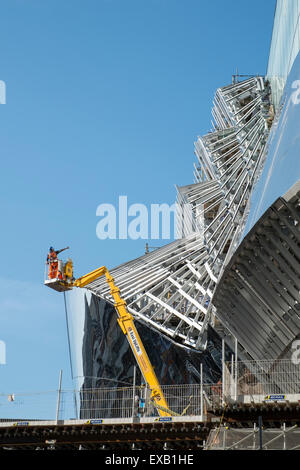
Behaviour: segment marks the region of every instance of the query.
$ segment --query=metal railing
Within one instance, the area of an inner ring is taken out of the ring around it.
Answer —
[[[210,433],[205,446],[205,450],[300,450],[300,430],[296,425],[287,427],[284,422],[281,429],[263,429],[260,438],[258,426],[255,424],[253,428],[247,429],[237,429],[224,426],[219,429],[213,429]]]
[[[77,390],[63,390],[35,393],[23,393],[10,395],[0,394],[0,421],[16,419],[35,419],[48,420],[108,418],[116,418],[153,417],[160,416],[157,406],[151,399],[150,389],[146,386],[133,386],[120,388],[112,387],[93,388]],[[173,385],[161,387],[168,405],[170,416],[202,416],[204,404],[205,388],[210,387],[202,384],[192,384],[188,385]],[[211,391],[206,393],[211,397]]]
[[[242,397],[247,396],[255,396],[278,394],[300,394],[300,366],[287,359],[271,361],[270,360],[239,362],[226,362],[224,370],[224,385],[223,392],[227,399],[237,401]]]
[[[223,378],[216,384],[205,384],[163,385],[161,388],[167,403],[170,416],[198,416],[205,417],[206,412],[221,407],[230,402],[248,402],[252,401],[261,402],[271,398],[272,394],[276,397],[298,402],[300,398],[300,367],[289,360],[279,360],[273,361],[223,362]],[[114,418],[155,417],[159,415],[159,410],[151,398],[150,389],[146,386],[105,387],[83,388],[79,390],[59,390],[44,392],[11,394],[0,394],[0,420],[9,419],[43,419],[48,420],[71,419]]]
[[[107,417],[112,418],[127,418],[136,416],[145,417],[159,416],[159,411],[154,403],[150,398],[151,392],[147,386],[138,386],[134,387],[112,388],[90,389],[85,389],[80,392],[80,418],[103,418]],[[170,415],[175,416],[200,416],[203,411],[203,403],[202,394],[203,386],[199,384],[191,384],[189,385],[179,385],[161,386],[162,391],[167,402]]]

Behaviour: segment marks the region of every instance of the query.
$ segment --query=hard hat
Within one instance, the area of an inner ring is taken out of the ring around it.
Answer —
[[[51,246],[49,249],[49,251],[53,251],[55,249]]]

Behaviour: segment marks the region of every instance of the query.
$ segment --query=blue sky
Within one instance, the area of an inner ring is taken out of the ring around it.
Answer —
[[[46,390],[54,390],[57,386],[60,368],[64,370],[63,387],[72,387],[69,361],[63,297],[43,286],[44,264],[49,245],[61,248],[68,245],[75,264],[75,275],[79,276],[101,265],[111,267],[144,254],[145,240],[99,240],[96,235],[96,209],[101,202],[117,205],[119,195],[127,195],[129,204],[174,203],[176,196],[175,186],[193,183],[194,142],[198,136],[210,130],[212,98],[217,87],[229,84],[237,67],[241,74],[265,74],[272,32],[275,0],[215,0],[211,2],[196,0],[9,0],[1,2],[0,31],[0,80],[6,81],[6,105],[0,105],[1,172],[0,177],[1,238],[0,289],[0,339],[6,343],[6,365],[0,365],[0,393]]]

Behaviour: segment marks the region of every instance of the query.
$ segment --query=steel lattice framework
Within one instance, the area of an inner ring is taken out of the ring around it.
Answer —
[[[181,238],[141,257],[110,270],[131,313],[138,319],[181,343],[191,347],[199,348],[204,345],[205,328],[211,317],[211,300],[219,278],[224,267],[237,247],[248,213],[248,202],[251,191],[262,169],[267,138],[269,131],[270,88],[262,77],[255,77],[217,89],[213,106],[213,130],[206,135],[198,138],[195,144],[196,163],[194,167],[194,184],[178,188],[177,205],[182,216],[177,230]],[[89,284],[87,288],[97,295],[111,302],[111,296],[105,280],[100,279]]]

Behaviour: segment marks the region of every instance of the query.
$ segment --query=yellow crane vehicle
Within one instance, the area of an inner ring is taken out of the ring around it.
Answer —
[[[61,264],[61,270],[58,277],[54,279],[46,278],[44,284],[57,291],[61,292],[69,290],[75,287],[83,288],[100,277],[105,275],[107,283],[110,287],[110,292],[114,300],[114,304],[118,317],[118,323],[122,331],[126,336],[145,381],[151,389],[151,400],[156,408],[161,417],[178,416],[178,414],[169,410],[168,406],[155,372],[135,325],[133,316],[128,312],[125,300],[120,297],[120,289],[115,285],[114,280],[105,265],[75,280],[73,276],[73,262],[69,259],[65,264]]]

